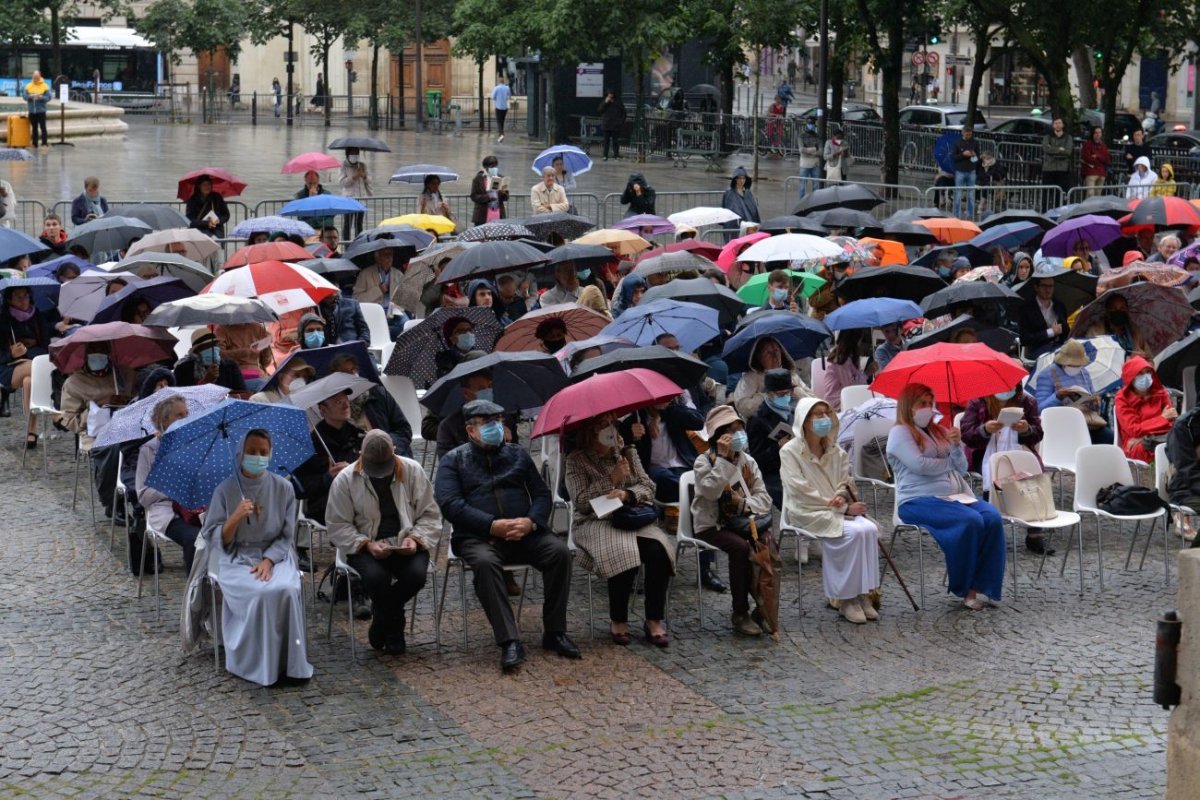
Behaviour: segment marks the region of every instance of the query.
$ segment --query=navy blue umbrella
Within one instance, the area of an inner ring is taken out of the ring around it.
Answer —
[[[37,239],[16,229],[0,227],[0,263],[20,256],[48,250],[49,248]]]
[[[31,278],[36,277],[43,277],[56,278],[58,272],[63,266],[72,265],[78,268],[81,273],[92,271],[101,271],[100,268],[89,262],[74,255],[66,255],[41,262],[26,270],[26,276]]]
[[[873,328],[924,316],[920,307],[914,301],[887,297],[872,297],[851,302],[833,311],[824,318],[824,322],[830,330]]]
[[[91,321],[92,324],[99,323],[125,321],[122,317],[125,309],[143,300],[149,304],[151,310],[164,303],[189,297],[195,296],[195,292],[189,288],[180,279],[162,276],[126,286],[119,291],[103,299]]]
[[[293,361],[300,360],[315,370],[317,379],[327,376],[330,371],[330,363],[339,356],[352,355],[357,359],[359,376],[377,384],[382,382],[374,361],[370,357],[366,344],[358,339],[352,342],[307,349],[297,349],[291,352],[264,386],[264,390],[277,390],[279,376],[288,370]]]
[[[48,311],[56,306],[58,299],[60,286],[56,279],[45,277],[26,277],[24,278],[10,278],[0,281],[0,295],[10,289],[21,287],[29,289],[34,303],[40,311]]]
[[[968,241],[967,244],[986,250],[997,247],[1010,251],[1015,250],[1035,239],[1043,233],[1043,228],[1035,222],[1029,221],[1018,221],[991,226]]]
[[[806,316],[789,312],[760,311],[749,316],[740,331],[726,342],[722,355],[731,372],[743,372],[750,368],[749,361],[755,345],[760,337],[768,336],[776,339],[786,352],[795,359],[813,357],[831,336],[830,330],[824,323]]]
[[[570,384],[560,362],[553,355],[531,351],[521,352],[494,352],[481,357],[463,362],[433,384],[421,400],[421,404],[440,416],[445,417],[459,409],[464,403],[461,388],[463,382],[468,376],[485,372],[492,376],[494,389],[494,401],[510,413],[539,408],[555,393]]]

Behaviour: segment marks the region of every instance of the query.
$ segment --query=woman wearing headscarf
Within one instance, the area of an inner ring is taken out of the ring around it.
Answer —
[[[4,290],[0,312],[0,386],[22,393],[27,425],[26,449],[37,444],[37,417],[29,413],[32,381],[32,360],[37,356],[48,354],[48,347],[54,331],[55,313],[40,311],[34,303],[31,289],[23,286],[15,286]],[[0,416],[11,416],[7,392],[0,406]]]
[[[744,419],[749,419],[765,399],[764,377],[767,370],[783,368],[792,373],[793,396],[798,400],[804,397],[810,397],[814,395],[800,378],[793,360],[776,338],[769,336],[761,336],[754,344],[749,361],[750,369],[743,373],[735,389],[732,400],[733,405],[739,415]]]
[[[269,432],[256,428],[246,434],[238,451],[234,474],[217,486],[209,505],[203,533],[209,547],[219,548],[217,574],[223,599],[221,628],[228,672],[260,685],[269,686],[284,678],[306,680],[314,674],[306,652],[306,632],[302,584],[295,553],[296,497],[289,481],[269,471],[272,443]]]
[[[820,541],[822,552],[822,571],[826,598],[839,601],[839,611],[848,621],[859,624],[880,618],[868,595],[879,587],[878,528],[866,515],[866,505],[858,500],[855,481],[850,476],[849,456],[837,443],[839,419],[828,404],[816,398],[805,398],[798,403],[793,424],[793,438],[780,450],[780,456],[785,508],[789,521]]]
[[[1150,363],[1140,356],[1134,356],[1124,363],[1122,371],[1123,386],[1116,395],[1115,412],[1120,439],[1118,443],[1128,457],[1147,463],[1153,463],[1155,446],[1164,442],[1178,414],[1170,397]]]

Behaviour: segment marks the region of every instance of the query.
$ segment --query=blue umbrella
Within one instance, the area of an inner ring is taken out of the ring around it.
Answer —
[[[911,301],[887,297],[874,297],[850,302],[827,315],[823,320],[830,330],[869,328],[877,328],[889,324],[924,316],[920,306]]]
[[[382,382],[378,371],[368,352],[366,344],[359,339],[351,342],[308,349],[298,349],[291,352],[264,386],[264,390],[277,390],[279,376],[288,370],[292,360],[300,360],[315,370],[318,379],[329,375],[329,365],[337,356],[348,355],[354,356],[357,360],[359,376],[378,384]]]
[[[938,166],[944,171],[953,175],[955,171],[953,160],[953,149],[956,142],[963,137],[961,130],[949,130],[938,137],[934,144],[934,158]]]
[[[777,340],[786,352],[795,359],[814,356],[830,336],[830,330],[821,322],[806,316],[787,312],[760,311],[750,315],[741,330],[727,341],[723,350],[723,356],[731,372],[742,372],[750,369],[749,362],[754,346],[760,337],[769,336]]]
[[[131,283],[113,294],[106,296],[99,305],[91,321],[93,324],[109,322],[126,321],[122,317],[126,309],[143,300],[147,302],[151,310],[164,303],[193,296],[197,294],[178,278],[161,276],[137,283]]]
[[[0,227],[0,263],[20,256],[48,250],[49,248],[37,239],[16,229]]]
[[[142,439],[153,435],[156,431],[152,418],[153,409],[161,401],[173,396],[182,397],[186,402],[189,416],[195,416],[225,399],[230,390],[215,384],[205,384],[196,386],[178,387],[171,386],[157,391],[144,398],[116,411],[95,442],[95,447],[104,447],[120,443]]]
[[[366,211],[366,207],[355,199],[336,195],[325,194],[307,197],[289,202],[279,211],[279,216],[304,217],[308,218],[356,213],[362,213]]]
[[[21,148],[7,147],[0,147],[0,161],[28,161],[34,157],[26,150]]]
[[[48,311],[56,306],[58,299],[60,286],[55,279],[46,277],[27,277],[23,278],[11,278],[0,281],[0,294],[11,288],[24,287],[29,289],[32,295],[33,301],[39,310]]]
[[[217,486],[235,472],[235,456],[245,434],[252,429],[260,428],[268,431],[272,436],[271,471],[285,475],[295,470],[315,453],[305,412],[290,405],[257,403],[228,399],[197,415],[189,417],[173,426],[163,436],[147,484],[187,508],[200,508],[208,505]]]
[[[658,337],[664,334],[675,335],[683,352],[692,352],[721,333],[719,325],[719,312],[714,308],[690,302],[671,300],[660,300],[641,304],[625,310],[618,319],[606,326],[598,335],[605,336],[624,337],[638,346],[654,345]]]
[[[431,175],[436,176],[444,183],[458,180],[458,174],[450,168],[445,166],[432,164],[416,164],[399,168],[389,179],[389,183],[400,182],[414,184],[423,184],[426,177]]]
[[[993,262],[993,255],[968,241],[940,247],[933,248],[911,263],[914,265],[933,268],[939,257],[944,253],[952,252],[955,256],[967,258],[972,267],[985,266]]]
[[[535,157],[531,168],[536,174],[540,175],[545,167],[552,166],[553,160],[557,157],[562,157],[566,171],[575,175],[583,174],[592,168],[593,162],[586,152],[574,145],[556,145],[544,150]]]
[[[81,273],[92,271],[101,271],[100,268],[89,262],[74,255],[64,255],[35,265],[26,271],[26,276],[31,278],[36,277],[44,277],[55,278],[59,269],[67,265],[72,265],[78,268]]]
[[[252,218],[244,221],[234,228],[230,235],[234,238],[248,238],[255,233],[282,233],[288,235],[297,235],[305,239],[315,235],[315,231],[311,225],[300,220],[276,215]]]
[[[967,243],[985,250],[997,247],[1010,251],[1015,250],[1033,240],[1043,232],[1042,227],[1032,222],[1010,222],[990,227],[971,239]]]

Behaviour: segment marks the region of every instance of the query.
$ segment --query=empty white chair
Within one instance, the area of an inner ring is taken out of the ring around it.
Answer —
[[[856,407],[867,401],[876,397],[875,393],[871,391],[869,385],[862,384],[847,386],[842,388],[840,394],[840,406],[843,411]]]
[[[785,485],[782,501],[782,508],[780,512],[779,531],[779,543],[782,547],[783,536],[790,534],[796,536],[797,549],[796,556],[798,567],[797,578],[799,617],[803,618],[803,592],[802,581],[803,565],[809,559],[801,557],[801,545],[815,541],[816,537],[807,531],[789,522],[788,507],[788,499],[787,490]]]
[[[1124,446],[1119,428],[1118,416],[1116,412],[1116,405],[1114,401],[1111,417],[1111,421],[1114,444],[1125,453]],[[1137,483],[1141,484],[1140,477],[1142,470],[1148,470],[1150,466],[1149,463],[1132,457],[1126,453],[1125,457],[1133,469],[1138,477]]]
[[[364,302],[359,305],[369,330],[371,339],[369,349],[375,353],[376,357],[380,357],[384,347],[393,341],[390,333],[386,311],[377,303]]]
[[[1059,406],[1047,408],[1040,411],[1043,431],[1043,439],[1039,445],[1039,452],[1044,468],[1057,472],[1059,487],[1059,504],[1063,504],[1062,487],[1062,476],[1064,472],[1076,474],[1076,454],[1079,449],[1091,445],[1090,435],[1084,415],[1076,408]]]
[[[52,378],[53,366],[48,355],[40,355],[33,358],[31,369],[30,392],[30,414],[40,416],[40,440],[43,451],[44,470],[48,475],[48,433],[52,419],[59,414],[59,410],[54,404],[52,394]],[[22,451],[22,467],[24,467],[27,450]]]
[[[418,395],[411,378],[404,376],[397,376],[381,374],[382,385],[390,393],[401,409],[412,430],[412,441],[414,457],[417,449],[417,443],[423,441],[421,426],[423,415],[418,399]]]
[[[679,493],[679,506],[680,512],[677,533],[677,555],[686,548],[694,548],[696,560],[696,587],[700,626],[703,630],[704,616],[703,592],[701,580],[700,553],[704,551],[716,552],[720,549],[695,537],[691,508],[691,504],[695,483],[695,471],[689,471],[680,476]]]
[[[438,543],[438,551],[443,540],[446,544],[446,559],[441,592],[435,613],[435,632],[436,644],[440,650],[441,644],[440,632],[446,597],[446,590],[449,580],[449,574],[452,567],[458,567],[463,619],[463,644],[465,648],[468,644],[468,597],[466,575],[469,565],[453,551],[451,527],[447,523]],[[519,627],[524,600],[527,594],[530,565],[521,563],[505,564],[503,570],[509,573],[520,571],[523,573],[522,586],[516,617],[516,622]],[[440,553],[435,552],[431,561],[435,564]],[[433,588],[436,594],[436,581]]]
[[[825,395],[824,377],[827,363],[825,358],[818,357],[812,358],[810,369],[810,389],[814,395],[824,400],[828,401]]]

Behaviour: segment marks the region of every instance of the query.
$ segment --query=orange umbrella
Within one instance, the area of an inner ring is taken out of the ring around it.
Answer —
[[[879,266],[886,266],[909,263],[908,255],[904,245],[900,242],[870,237],[863,237],[858,240],[860,245],[871,245],[877,250],[880,258]]]
[[[913,223],[927,228],[936,236],[939,242],[946,245],[958,243],[966,241],[981,233],[981,229],[972,222],[955,218],[936,218],[930,219],[913,220]]]

